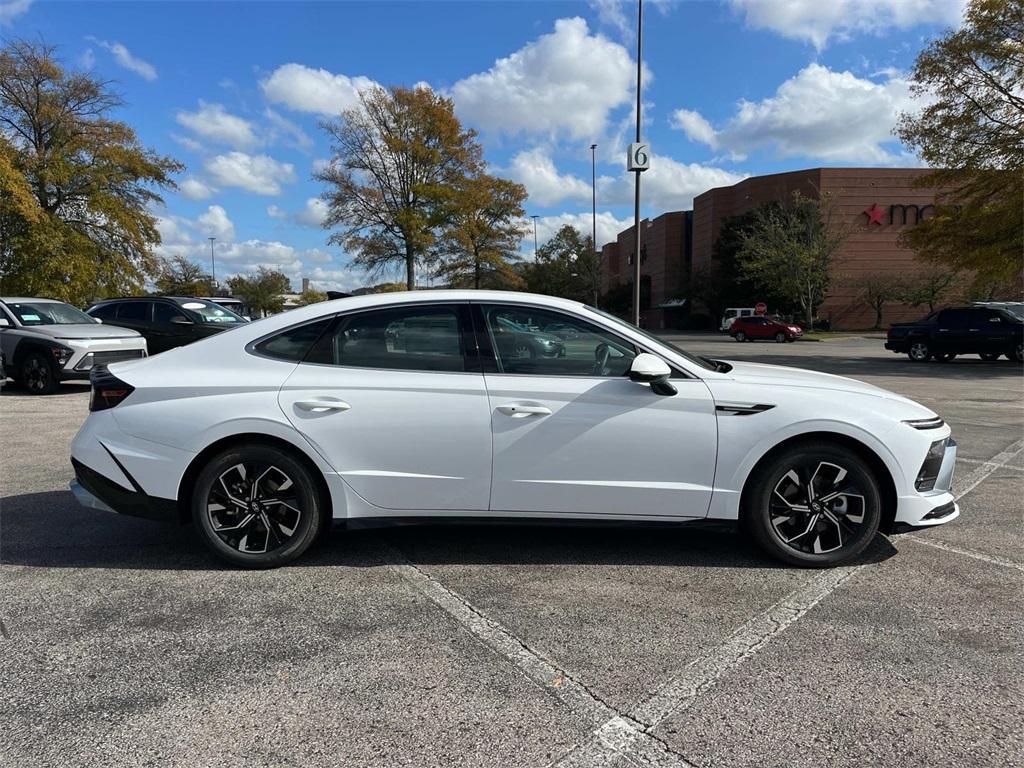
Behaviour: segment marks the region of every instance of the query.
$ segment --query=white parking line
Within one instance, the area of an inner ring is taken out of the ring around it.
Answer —
[[[862,564],[823,571],[764,611],[750,619],[710,652],[687,665],[682,673],[650,692],[649,696],[635,708],[627,720],[640,724],[640,728],[626,728],[614,719],[608,721],[595,731],[594,738],[553,763],[560,768],[610,765],[631,751],[636,752],[635,739],[637,735],[649,734],[667,717],[686,710],[699,695],[714,685],[723,675],[741,665],[774,638],[783,632],[846,581],[866,566]],[[641,758],[642,765],[660,765],[647,762]]]
[[[616,742],[628,742],[646,765],[668,768],[694,768],[684,758],[671,750],[667,745],[644,732],[640,724],[623,715],[590,691],[587,687],[532,649],[523,641],[470,603],[465,597],[446,587],[413,564],[393,547],[377,542],[382,558],[389,567],[458,622],[463,627],[497,654],[510,662],[545,691],[557,697],[575,713],[584,718],[592,725],[615,723],[615,727],[606,729],[605,737],[610,745]]]
[[[997,556],[985,554],[971,550],[958,547],[941,542],[927,539],[916,534],[905,538],[916,544],[921,544],[949,552],[959,554],[992,564],[1015,569],[1024,572],[1024,564],[1014,562]]]
[[[957,484],[956,493],[957,497],[961,498],[969,493],[990,475],[1024,450],[1024,439],[1017,441],[995,456],[972,471]]]

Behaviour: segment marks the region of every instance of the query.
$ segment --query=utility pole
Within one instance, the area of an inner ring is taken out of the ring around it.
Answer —
[[[538,248],[537,229],[537,220],[539,217],[539,215],[532,215],[531,217],[533,220],[534,228],[535,254],[535,261],[537,257]]]
[[[216,238],[214,237],[209,237],[211,252],[211,293],[215,294],[216,290],[216,281],[215,258],[214,245]]]
[[[633,322],[636,327],[640,328],[640,301],[641,291],[640,287],[641,275],[640,265],[641,253],[641,239],[640,196],[642,167],[635,170],[635,206],[634,217],[635,243],[633,271],[634,284],[633,297]],[[637,49],[636,115],[636,126],[635,141],[639,145],[641,141],[642,57],[642,0],[638,0]]]
[[[598,274],[600,269],[600,251],[597,244],[596,237],[596,156],[595,152],[597,145],[596,143],[590,146],[592,157],[592,247],[598,263]],[[596,307],[598,303],[598,289],[596,279],[593,285],[593,292],[594,306]]]

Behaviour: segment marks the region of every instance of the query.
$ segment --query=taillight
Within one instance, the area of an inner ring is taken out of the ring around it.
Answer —
[[[119,404],[133,392],[134,388],[116,377],[108,371],[105,365],[94,366],[90,374],[90,381],[92,386],[90,396],[89,410],[94,412],[112,408]]]

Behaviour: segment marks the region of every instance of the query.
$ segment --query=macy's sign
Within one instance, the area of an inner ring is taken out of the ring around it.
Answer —
[[[874,224],[881,226],[886,224],[899,226],[916,224],[935,215],[935,206],[930,204],[922,206],[914,205],[892,204],[888,208],[884,208],[875,203],[871,207],[863,211],[862,215],[867,216],[867,226]]]

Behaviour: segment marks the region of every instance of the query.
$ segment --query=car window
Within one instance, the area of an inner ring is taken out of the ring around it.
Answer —
[[[947,329],[965,329],[969,327],[970,314],[969,310],[950,309],[941,311],[938,318],[939,327]]]
[[[88,310],[88,314],[93,317],[106,320],[114,319],[117,311],[117,304],[107,304],[93,307]]]
[[[245,319],[228,309],[210,301],[195,299],[189,299],[181,302],[179,306],[183,309],[180,313],[205,324],[230,324],[245,323]]]
[[[148,320],[148,309],[150,302],[144,301],[127,301],[118,305],[117,315],[117,319],[129,321],[144,322]]]
[[[972,310],[972,317],[971,328],[984,328],[994,326],[1004,322],[999,313],[991,309],[984,308]]]
[[[290,328],[258,343],[254,347],[254,351],[260,354],[282,360],[299,362],[305,359],[313,345],[333,322],[334,318],[330,317],[319,321]]]
[[[453,305],[399,307],[358,313],[343,317],[336,330],[321,337],[306,358],[306,362],[355,367],[450,372],[466,371],[465,346],[460,328],[458,307]]]
[[[163,323],[169,323],[176,317],[184,317],[188,319],[186,313],[172,303],[162,302],[154,302],[154,322]]]
[[[7,302],[7,308],[15,315],[22,325],[29,326],[75,324],[93,324],[93,319],[78,309],[61,302]]]
[[[484,318],[500,372],[514,374],[565,376],[589,376],[618,377],[626,374],[637,352],[632,343],[584,320],[552,311],[508,305],[483,306]],[[572,330],[570,334],[564,333],[556,334],[540,330],[556,323]]]

